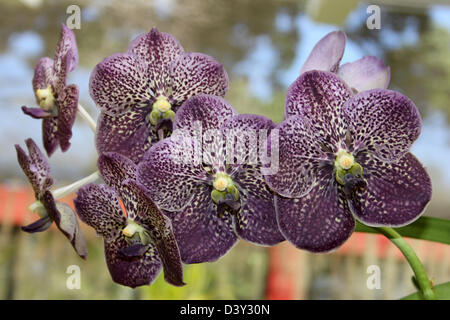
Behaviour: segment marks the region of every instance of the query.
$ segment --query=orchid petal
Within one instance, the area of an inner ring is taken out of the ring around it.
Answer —
[[[233,220],[231,216],[219,217],[217,213],[217,206],[212,202],[210,194],[211,190],[205,185],[194,190],[193,193],[193,199],[191,203],[181,211],[177,212],[166,212],[172,222],[172,225],[178,244],[182,261],[187,264],[194,263],[211,262],[216,260],[227,253],[237,241],[237,236],[234,230],[233,224]]]
[[[126,156],[136,163],[140,161],[142,157],[152,144],[156,143],[159,140],[156,132],[150,129],[146,121],[149,109],[145,108],[134,107],[122,114],[115,116],[111,116],[105,113],[101,113],[98,121],[96,139],[96,146],[99,154],[110,152],[116,152]]]
[[[346,40],[346,36],[344,32],[340,31],[334,31],[329,33],[324,37],[315,45],[303,66],[300,71],[300,74],[309,71],[313,70],[317,70],[333,72],[337,71],[345,49]]]
[[[363,150],[368,150],[375,156],[382,160],[389,161],[396,161],[409,151],[412,144],[419,136],[421,129],[421,118],[418,110],[414,103],[408,98],[399,93],[384,89],[375,89],[363,92],[352,97],[344,106],[345,118],[348,126],[349,134],[351,140],[350,151],[356,153]]]
[[[275,205],[277,213],[277,218],[281,233],[293,244],[298,248],[314,252],[329,252],[335,250],[345,242],[353,232],[355,224],[354,218],[350,212],[345,198],[343,192],[339,191],[337,184],[332,178],[330,170],[324,170],[319,175],[318,179],[309,193],[303,197],[291,199],[278,196],[275,197]]]
[[[59,144],[58,135],[58,118],[56,117],[51,117],[49,118],[44,118],[42,122],[43,140],[43,144],[48,156],[50,157],[54,152],[57,148]]]
[[[89,184],[80,189],[77,193],[77,197],[74,200],[76,211],[81,220],[95,229],[98,234],[103,236],[107,242],[114,240],[118,237],[122,229],[126,224],[126,219],[120,206],[117,192],[113,189],[105,185]]]
[[[268,152],[272,153],[277,146],[279,150],[279,167],[277,172],[265,175],[265,180],[270,189],[283,196],[291,198],[300,197],[308,193],[316,180],[316,175],[318,168],[326,164],[328,160],[327,153],[322,150],[313,130],[305,120],[298,116],[292,116],[284,121],[277,127],[279,134],[279,141],[278,145],[272,146],[272,138],[268,143]]]
[[[63,152],[67,151],[70,146],[70,140],[72,136],[72,128],[75,121],[78,108],[78,102],[79,90],[76,85],[70,85],[65,87],[63,91],[63,95],[62,99],[59,99],[58,112],[58,127],[57,132],[59,143]]]
[[[184,53],[182,46],[179,43],[172,35],[163,32],[159,32],[155,27],[150,32],[139,36],[131,43],[128,53],[137,55],[143,63],[147,65],[147,76],[150,82],[150,87],[154,92],[157,97],[159,94],[167,95],[167,89],[171,82],[170,77],[170,68],[172,61],[176,60],[176,58]]]
[[[181,210],[190,203],[193,198],[193,193],[206,178],[206,173],[201,163],[196,158],[195,150],[195,143],[191,139],[173,136],[159,142],[150,148],[147,152],[142,162],[138,165],[137,172],[137,181],[147,189],[147,193],[154,202],[163,210],[176,211]]]
[[[308,119],[315,132],[320,143],[326,144],[330,147],[337,150],[345,140],[346,132],[346,128],[343,119],[343,104],[351,97],[352,93],[348,86],[337,76],[333,73],[320,71],[310,71],[303,74],[290,86],[286,97],[285,112],[286,118],[293,115],[299,115]]]
[[[29,108],[25,106],[22,106],[21,110],[22,108],[23,113],[35,119],[39,119],[51,117],[52,115],[52,113],[46,111],[40,108]]]
[[[156,248],[151,244],[143,256],[132,258],[124,258],[122,254],[120,253],[121,249],[128,247],[128,245],[123,236],[121,236],[110,242],[104,242],[104,247],[106,260],[109,271],[114,282],[133,288],[139,286],[151,284],[158,276],[161,270],[162,265]]]
[[[383,61],[373,56],[366,56],[354,62],[342,65],[339,69],[338,74],[350,87],[354,91],[359,92],[376,88],[385,89],[388,87],[390,79],[390,68],[384,65]]]
[[[350,199],[349,203],[353,213],[357,219],[369,226],[379,226],[400,227],[411,223],[420,217],[431,198],[432,188],[430,178],[422,165],[412,154],[408,153],[396,162],[387,163],[365,154],[359,155],[357,161],[364,167],[364,177],[367,181],[367,187],[365,191],[358,191],[354,199]]]
[[[147,106],[151,97],[149,90],[149,81],[146,74],[146,66],[142,61],[132,54],[121,54],[112,55],[106,58],[95,67],[91,74],[89,87],[91,97],[102,111],[107,113],[112,116],[120,114],[125,112],[136,106],[143,107]]]
[[[207,55],[199,53],[187,53],[178,57],[172,64],[170,71],[172,82],[173,99],[178,106],[189,98],[201,94],[209,94],[224,97],[228,89],[228,76],[223,66],[213,58]]]

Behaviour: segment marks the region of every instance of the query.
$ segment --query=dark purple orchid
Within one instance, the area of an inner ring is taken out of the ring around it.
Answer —
[[[149,33],[141,35],[134,40],[126,53],[115,54],[106,58],[96,66],[91,75],[90,84],[90,93],[92,98],[101,110],[96,141],[99,153],[114,151],[123,154],[137,162],[151,145],[172,132],[172,121],[176,112],[183,102],[190,97],[200,93],[224,96],[228,89],[228,76],[222,65],[209,56],[199,53],[185,53],[178,41],[170,35],[153,28]]]
[[[197,263],[216,260],[227,252],[236,242],[238,237],[258,244],[273,245],[284,240],[277,227],[273,202],[273,195],[267,187],[260,172],[261,160],[254,158],[260,137],[255,135],[253,141],[246,133],[251,131],[267,133],[276,126],[270,119],[255,115],[238,115],[234,108],[222,98],[210,95],[198,95],[187,100],[178,111],[174,120],[174,134],[151,147],[144,156],[137,170],[137,180],[147,189],[147,193],[155,202],[171,219],[183,262],[188,263]],[[234,137],[228,141],[224,138],[231,131]],[[235,152],[232,159],[226,158],[231,156],[230,150]]]
[[[75,213],[67,204],[55,201],[50,188],[53,184],[53,179],[50,174],[50,167],[45,157],[32,139],[27,139],[26,144],[28,151],[28,155],[19,145],[15,145],[19,164],[27,177],[34,191],[37,202],[34,209],[42,218],[33,223],[22,228],[22,230],[31,233],[46,231],[54,221],[60,231],[68,238],[78,255],[83,258],[87,257],[86,243],[78,223]]]
[[[75,84],[66,85],[67,74],[75,69],[78,63],[78,54],[76,42],[73,31],[68,28],[63,24],[60,38],[55,51],[55,58],[44,57],[39,60],[34,72],[34,76],[32,82],[37,104],[40,108],[29,108],[23,105],[22,109],[25,114],[37,119],[43,119],[42,127],[43,137],[43,144],[48,156],[51,156],[59,144],[63,152],[67,151],[70,146],[70,140],[72,136],[72,127],[75,121],[78,104],[79,89]]]
[[[82,221],[94,228],[99,235],[103,236],[106,261],[112,278],[117,283],[131,287],[135,287],[152,283],[164,267],[164,276],[167,282],[177,286],[183,285],[182,267],[178,247],[173,234],[170,220],[160,212],[153,202],[143,193],[142,188],[135,180],[135,164],[127,158],[117,153],[107,153],[100,156],[98,163],[99,171],[106,184],[88,184],[80,189],[74,202],[78,214]],[[119,199],[123,202],[126,212],[126,216],[121,207]]]
[[[264,176],[270,188],[279,194],[275,199],[279,227],[284,236],[297,247],[315,252],[326,252],[337,248],[352,234],[355,225],[354,217],[369,226],[401,226],[411,223],[420,216],[431,197],[431,181],[423,166],[408,150],[421,132],[421,117],[413,102],[399,93],[385,89],[373,89],[353,95],[351,90],[341,78],[330,72],[311,71],[303,74],[290,86],[286,98],[285,113],[291,115],[278,126],[280,139],[279,143],[280,165],[277,174]]]
[[[341,66],[339,65],[345,50],[346,40],[346,36],[344,32],[340,31],[335,31],[329,33],[318,42],[312,50],[309,56],[300,71],[300,74],[313,70],[328,71],[338,74],[344,80],[354,93],[377,88],[382,89],[387,89],[390,79],[390,68],[384,65],[383,61],[376,57],[372,56],[366,56],[354,62],[345,64]]]

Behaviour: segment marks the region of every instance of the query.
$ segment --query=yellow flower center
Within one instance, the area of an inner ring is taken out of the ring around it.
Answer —
[[[213,185],[215,189],[220,191],[224,191],[228,185],[228,181],[225,177],[221,177],[215,180],[214,181]]]
[[[218,172],[215,176],[213,183],[214,190],[215,189],[219,191],[223,191],[227,189],[231,184],[232,186],[232,182],[230,178],[226,173]]]
[[[135,222],[131,220],[128,220],[128,222],[126,226],[122,231],[122,234],[127,237],[132,237],[134,236],[136,232],[140,232],[144,230],[143,227],[142,227]]]
[[[165,113],[171,109],[171,105],[167,98],[164,96],[159,96],[152,106],[154,110],[156,110],[162,113]]]
[[[39,101],[39,104],[42,110],[50,111],[54,108],[55,104],[55,99],[50,85],[45,89],[37,89],[36,91],[36,95]]]
[[[340,168],[345,170],[349,170],[355,163],[355,160],[353,155],[344,150],[340,149],[337,154],[335,165],[336,166]]]

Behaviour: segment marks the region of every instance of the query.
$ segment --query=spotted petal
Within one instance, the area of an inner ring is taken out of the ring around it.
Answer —
[[[173,229],[178,243],[182,261],[188,264],[194,263],[211,262],[216,260],[227,253],[237,241],[237,237],[234,230],[232,217],[226,216],[222,218],[218,217],[216,205],[212,202],[210,194],[211,188],[205,185],[195,190],[193,200],[186,208],[178,212],[166,212],[172,222]]]
[[[351,98],[344,106],[345,117],[350,135],[351,143],[350,151],[359,152],[357,151],[368,150],[375,156],[386,161],[394,161],[402,157],[405,153],[409,151],[411,145],[419,136],[421,129],[421,118],[418,110],[414,103],[408,98],[399,93],[384,89],[375,89],[362,92]]]
[[[183,279],[182,266],[178,246],[173,233],[171,223],[169,219],[161,213],[157,207],[149,197],[145,195],[143,188],[130,178],[124,181],[121,194],[126,193],[133,198],[127,196],[128,201],[124,201],[129,217],[132,212],[135,217],[134,220],[147,229],[153,243],[156,247],[164,269],[164,276],[167,282],[177,286],[184,285]]]
[[[387,163],[371,157],[364,153],[356,159],[364,167],[364,176],[367,180],[368,185],[365,192],[358,192],[354,202],[350,201],[352,211],[357,219],[370,226],[383,226],[398,227],[406,225],[418,219],[431,199],[432,189],[430,178],[421,163],[410,153],[408,153],[396,162]]]
[[[319,142],[326,144],[335,151],[339,148],[345,139],[346,130],[343,118],[343,105],[349,99],[352,94],[349,88],[339,77],[332,73],[320,71],[309,71],[300,76],[290,87],[286,96],[285,113],[286,118],[293,115],[299,115],[309,120],[314,129]]]
[[[146,65],[133,54],[113,54],[106,58],[96,66],[91,74],[90,81],[90,95],[100,109],[110,115],[116,115],[127,111],[136,106],[144,107],[148,105],[150,98],[149,85]]]
[[[275,208],[273,202],[273,195],[265,183],[259,167],[255,165],[244,165],[233,178],[241,191],[241,209],[238,213],[236,219],[236,230],[238,235],[245,240],[262,245],[273,245],[285,240],[280,232],[276,221]]]
[[[65,87],[63,91],[62,96],[58,101],[58,127],[57,132],[59,143],[63,152],[67,151],[70,146],[70,140],[72,136],[72,128],[75,121],[78,108],[78,102],[79,90],[76,85],[70,85]]]
[[[50,167],[47,160],[42,153],[33,140],[31,138],[26,140],[26,143],[29,155],[18,145],[15,145],[18,161],[21,167],[31,184],[35,193],[36,197],[40,196],[45,188],[49,188],[51,185],[50,171]]]
[[[174,129],[189,130],[192,136],[196,137],[198,132],[194,130],[199,130],[203,133],[210,129],[219,129],[225,122],[229,118],[238,114],[231,104],[221,97],[203,94],[201,95],[195,96],[187,100],[180,108],[177,112],[174,119]]]
[[[350,87],[354,91],[359,92],[376,88],[385,89],[387,88],[390,80],[390,68],[384,65],[383,61],[373,56],[366,56],[354,62],[342,65],[339,69],[338,74]]]
[[[120,250],[129,246],[122,235],[111,242],[104,242],[105,255],[108,268],[114,282],[133,288],[139,286],[151,284],[159,275],[162,266],[156,247],[150,244],[149,248],[142,257],[124,257],[120,252]]]
[[[85,259],[87,256],[87,248],[86,241],[81,231],[75,212],[68,205],[61,203],[55,201],[51,192],[47,190],[44,194],[41,200],[47,212],[50,217],[55,223],[58,228],[66,237],[70,242],[73,247],[79,256]]]
[[[318,175],[318,179],[309,193],[303,197],[291,199],[278,196],[275,197],[275,205],[277,214],[277,218],[281,233],[284,235],[286,239],[300,249],[304,249],[313,252],[328,252],[336,249],[344,243],[350,236],[354,229],[355,223],[344,196],[342,192],[338,190],[338,186],[332,176],[332,169],[328,168],[321,171]]]
[[[150,87],[156,95],[163,94],[167,94],[166,90],[170,83],[170,68],[171,64],[176,58],[184,53],[184,51],[182,47],[176,39],[168,33],[160,32],[154,27],[150,32],[139,36],[131,43],[128,53],[134,54],[140,58],[142,62],[147,65],[147,76],[150,82]]]
[[[147,125],[146,118],[149,112],[147,108],[140,108],[135,106],[125,113],[115,116],[111,116],[103,112],[100,114],[97,126],[96,143],[97,150],[99,154],[107,152],[116,152],[126,156],[136,163],[140,161],[143,155],[153,143],[157,142],[158,138],[155,132]]]
[[[43,140],[43,144],[48,156],[50,157],[54,152],[58,146],[59,145],[58,134],[58,118],[56,117],[51,117],[49,118],[44,118],[42,122]]]
[[[65,74],[72,71],[77,67],[78,63],[78,51],[75,36],[72,30],[63,24],[62,23],[62,28],[60,38],[55,51],[55,59],[54,70],[55,74],[63,72],[65,79]],[[62,70],[63,65],[65,70]]]
[[[117,192],[113,189],[105,185],[89,184],[80,189],[77,193],[77,198],[73,199],[77,213],[81,220],[95,229],[98,234],[103,236],[106,242],[110,242],[117,238],[126,223],[126,219],[120,206]]]
[[[35,68],[32,83],[35,94],[38,89],[46,89],[50,85],[51,85],[54,79],[53,66],[54,61],[50,58],[46,57],[42,57],[44,58],[40,58]],[[36,101],[39,106],[39,100],[36,95]]]
[[[227,164],[249,164],[253,165],[257,164],[261,164],[262,157],[267,144],[267,140],[271,130],[277,126],[273,121],[266,117],[258,115],[244,114],[240,114],[227,119],[222,126],[221,129],[226,140],[227,146]]]
[[[172,136],[157,143],[148,150],[143,160],[138,166],[137,171],[137,181],[145,187],[149,196],[161,209],[171,211],[177,211],[181,210],[189,204],[193,198],[195,189],[206,179],[206,173],[198,156],[195,152],[195,143],[190,139],[179,136],[177,137]]]
[[[123,182],[127,179],[135,179],[135,175],[136,167],[135,163],[126,157],[118,153],[113,152],[109,152],[101,155],[98,160],[97,166],[102,177],[107,185],[118,191],[121,187]]]
[[[171,71],[173,98],[176,104],[180,105],[189,98],[201,94],[209,94],[224,97],[228,89],[228,76],[223,66],[213,58],[207,55],[199,53],[187,53],[178,57],[172,64]]]
[[[308,193],[311,189],[316,179],[316,173],[319,167],[328,160],[328,155],[322,150],[309,124],[304,121],[300,116],[292,116],[281,123],[276,129],[272,130],[271,135],[278,131],[279,133],[279,142],[275,140],[278,144],[273,145],[272,138],[268,142],[268,150],[269,154],[276,152],[275,148],[278,148],[279,158],[279,163],[278,170],[275,169],[273,174],[265,174],[265,181],[272,190],[285,197],[300,197]]]
[[[300,71],[300,75],[301,74],[308,71],[315,70],[328,71],[333,72],[337,72],[337,71],[345,49],[346,37],[345,33],[341,31],[335,31],[331,32],[324,37],[315,45],[303,66]]]

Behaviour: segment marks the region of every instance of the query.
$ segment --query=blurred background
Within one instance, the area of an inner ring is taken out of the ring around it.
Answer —
[[[177,288],[167,285],[161,276],[153,285],[132,290],[112,283],[105,264],[101,239],[87,226],[82,225],[89,244],[89,257],[86,262],[78,258],[65,238],[57,230],[33,235],[20,232],[20,226],[35,220],[36,216],[26,209],[34,199],[17,162],[13,145],[31,137],[42,146],[41,123],[22,114],[20,108],[23,104],[32,107],[35,103],[31,83],[34,65],[41,56],[53,56],[60,31],[60,23],[66,22],[68,5],[77,4],[81,9],[81,29],[75,30],[80,56],[80,66],[69,76],[68,83],[76,83],[80,88],[80,101],[96,119],[98,112],[89,96],[88,82],[91,69],[106,56],[127,50],[130,40],[154,26],[175,36],[186,50],[208,53],[224,65],[230,76],[230,90],[226,97],[240,112],[262,114],[280,123],[286,89],[296,78],[302,65],[315,43],[328,32],[339,29],[347,32],[348,40],[342,63],[354,61],[365,55],[376,55],[392,68],[390,88],[410,97],[419,108],[424,120],[422,133],[412,150],[428,169],[433,181],[433,198],[424,215],[450,219],[450,126],[450,0],[374,0],[369,2],[354,0],[280,0],[276,1],[226,0],[156,0],[114,1],[0,0],[0,299],[321,299],[396,299],[415,291],[411,281],[412,272],[395,247],[379,235],[354,234],[344,246],[332,254],[314,255],[296,249],[286,242],[268,249],[241,242],[218,262],[185,266],[185,287]],[[71,150],[63,154],[58,150],[51,159],[52,171],[59,187],[95,171],[96,156],[93,133],[81,119],[76,120]],[[448,246],[422,241],[411,241],[434,283],[450,281],[450,251]],[[71,290],[66,287],[67,269],[71,264],[81,267],[81,290]],[[371,3],[381,7],[381,30],[369,30],[365,23],[370,14],[366,10]],[[381,272],[381,289],[369,290],[366,284],[369,265],[379,265]],[[64,199],[71,204],[72,197]]]

